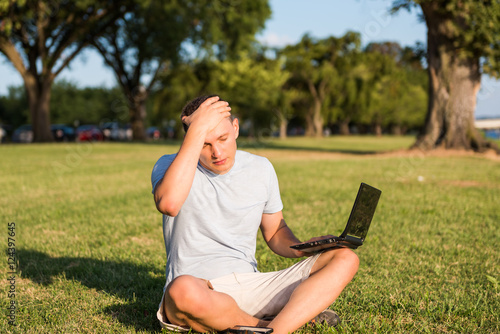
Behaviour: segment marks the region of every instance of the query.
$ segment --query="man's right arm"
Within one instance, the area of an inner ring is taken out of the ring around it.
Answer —
[[[219,124],[222,120],[230,115],[230,108],[226,102],[222,101],[218,101],[219,97],[212,97],[203,102],[197,110],[191,115],[182,119],[189,127],[179,151],[176,157],[166,171],[163,179],[158,182],[154,191],[154,199],[158,210],[162,213],[171,216],[176,216],[180,210],[190,191],[193,181],[201,151],[203,148],[207,134]]]

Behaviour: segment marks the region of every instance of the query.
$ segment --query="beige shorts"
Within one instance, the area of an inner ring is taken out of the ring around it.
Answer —
[[[277,315],[288,301],[291,294],[300,283],[309,277],[312,268],[320,254],[316,254],[303,260],[288,268],[279,271],[262,273],[258,272],[252,273],[235,273],[214,279],[210,280],[209,282],[215,291],[228,294],[233,298],[241,309],[247,313],[257,318],[261,318]],[[186,327],[170,324],[164,312],[164,298],[162,297],[157,314],[157,317],[162,327],[172,331],[188,331],[190,327]]]

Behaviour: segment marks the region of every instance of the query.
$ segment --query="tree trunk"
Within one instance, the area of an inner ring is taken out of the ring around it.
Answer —
[[[402,126],[399,124],[392,124],[391,129],[391,133],[392,135],[401,136],[403,133]]]
[[[379,137],[382,136],[382,127],[380,123],[379,122],[375,122],[373,125],[373,129],[375,136]]]
[[[322,103],[325,97],[325,88],[327,83],[324,79],[319,83],[317,88],[312,80],[307,80],[307,85],[313,99],[313,105],[309,108],[305,118],[306,120],[306,136],[322,137],[323,127],[323,118],[321,114],[321,109]]]
[[[338,124],[339,126],[339,134],[342,135],[350,135],[350,131],[349,126],[350,118],[347,118],[343,120],[340,120]]]
[[[305,136],[314,136],[315,134],[313,116],[313,111],[311,111],[312,107],[311,106],[305,116],[305,122],[306,120],[305,129]]]
[[[51,131],[50,116],[50,102],[52,81],[49,77],[39,83],[37,79],[30,75],[26,75],[24,78],[24,83],[27,94],[33,131],[33,138],[34,142],[52,142],[54,139]]]
[[[450,28],[453,18],[445,17],[438,13],[439,2],[427,2],[421,5],[426,21],[428,29],[428,37],[427,41],[428,47],[429,97],[428,110],[425,125],[414,146],[424,150],[429,150],[437,148],[474,150],[479,151],[483,150],[487,145],[474,126],[474,113],[476,105],[476,97],[480,87],[480,66],[478,57],[466,57],[460,54],[454,43],[453,33]]]
[[[319,99],[315,101],[314,110],[314,115],[313,119],[314,121],[315,137],[319,137],[323,136],[323,118],[321,112],[321,107],[322,103]]]
[[[285,116],[281,113],[279,113],[280,127],[279,133],[279,137],[280,139],[284,139],[287,138],[287,130],[288,122]]]
[[[314,101],[313,106],[309,108],[308,112],[305,117],[306,123],[306,136],[317,137],[322,136],[323,120],[321,113],[321,100],[315,98]]]
[[[148,96],[148,92],[146,90],[143,86],[139,86],[140,88],[132,90],[129,97],[130,109],[130,115],[131,127],[133,132],[132,137],[134,141],[142,141],[146,140],[146,135],[144,123],[146,116],[146,101]]]

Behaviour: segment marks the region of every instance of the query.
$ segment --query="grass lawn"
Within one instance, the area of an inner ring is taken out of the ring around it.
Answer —
[[[251,152],[268,157],[275,166],[280,182],[285,218],[298,237],[303,239],[327,233],[340,233],[347,219],[360,181],[381,188],[383,193],[365,245],[356,251],[362,261],[358,273],[332,307],[341,317],[342,324],[336,329],[305,327],[303,333],[500,333],[500,254],[498,246],[500,239],[500,161],[475,155],[426,156],[417,152],[409,154],[368,154],[374,152],[406,148],[414,141],[411,137],[334,137],[323,140],[291,139],[285,141],[241,142],[240,146]],[[2,316],[0,333],[161,333],[155,314],[163,289],[165,257],[160,214],[156,211],[151,193],[150,175],[153,165],[162,154],[177,152],[178,146],[170,144],[84,144],[0,145],[0,216],[3,222],[2,247],[6,255],[0,269],[2,279],[0,285]],[[259,234],[257,251],[260,269],[265,271],[284,268],[296,261],[275,256],[267,249]],[[17,256],[17,272],[11,285],[8,263],[8,248],[14,248]],[[9,304],[15,300],[16,328],[8,324]],[[13,245],[8,245],[9,233],[15,233]],[[15,299],[8,295],[15,289]]]

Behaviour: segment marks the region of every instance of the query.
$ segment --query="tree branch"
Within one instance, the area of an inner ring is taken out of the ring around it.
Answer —
[[[0,39],[0,50],[9,60],[13,65],[16,70],[20,73],[23,78],[26,76],[27,68],[20,54],[13,44],[5,37],[1,36]]]
[[[160,72],[162,68],[164,68],[163,64],[160,62],[155,71],[152,78],[147,86],[146,91],[149,93],[151,90],[157,79]]]

